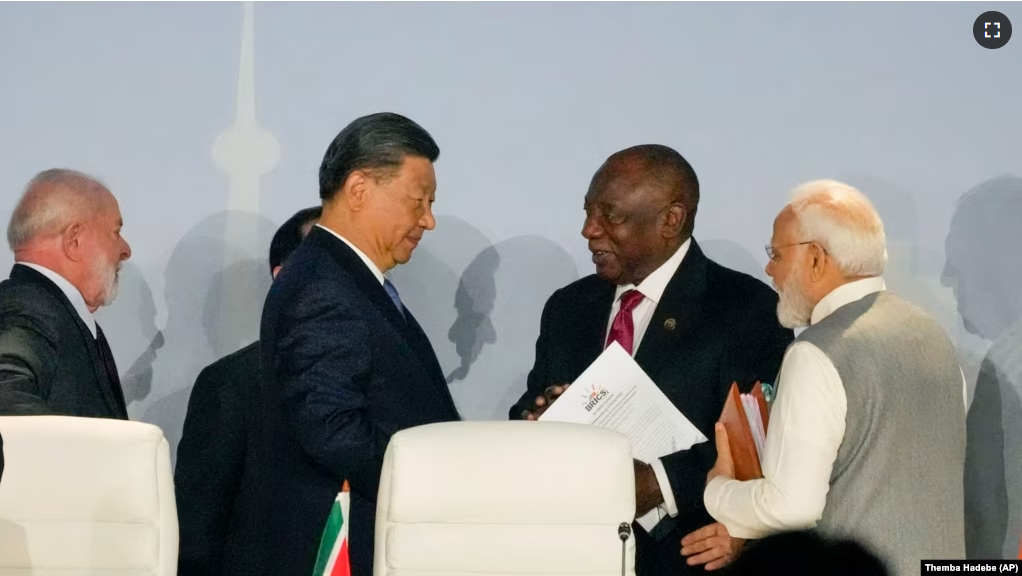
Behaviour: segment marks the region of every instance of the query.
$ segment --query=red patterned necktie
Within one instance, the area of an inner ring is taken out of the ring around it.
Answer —
[[[644,296],[639,290],[632,289],[624,292],[620,298],[620,308],[612,323],[606,342],[605,347],[609,346],[612,342],[617,341],[631,356],[634,342],[634,325],[632,316],[632,312],[637,305],[643,300]]]

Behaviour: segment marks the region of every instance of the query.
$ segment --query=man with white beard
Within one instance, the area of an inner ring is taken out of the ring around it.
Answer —
[[[0,283],[0,415],[58,415],[123,419],[128,417],[116,367],[107,340],[92,314],[101,306],[111,303],[116,295],[118,274],[122,262],[130,257],[131,249],[121,235],[122,219],[116,199],[102,183],[92,177],[73,170],[53,169],[39,173],[28,185],[12,215],[6,236],[16,259],[9,279]]]
[[[807,327],[784,354],[762,462],[763,479],[736,482],[723,425],[715,425],[718,461],[708,475],[704,499],[707,511],[737,538],[760,538],[775,532],[817,527],[824,536],[857,539],[878,553],[897,576],[918,575],[920,559],[959,559],[964,557],[963,476],[965,448],[965,383],[953,346],[936,321],[920,309],[887,291],[882,276],[887,257],[882,221],[867,198],[856,189],[829,179],[803,184],[775,220],[766,271],[779,291],[778,318],[785,327]]]

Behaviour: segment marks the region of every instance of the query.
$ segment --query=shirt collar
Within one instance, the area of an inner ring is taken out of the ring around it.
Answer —
[[[885,283],[883,277],[879,276],[853,281],[842,285],[833,290],[828,294],[814,307],[811,317],[811,324],[816,324],[821,321],[842,306],[861,299],[870,294],[886,290]]]
[[[357,254],[381,284],[384,284],[384,274],[368,256],[346,238],[329,228],[317,223],[316,227],[320,228],[328,232],[343,242]]]
[[[59,274],[43,266],[37,264],[25,262],[17,262],[17,264],[28,267],[40,273],[56,285],[70,302],[82,320],[95,338],[97,334],[96,322],[83,297],[79,290],[69,281]]]
[[[630,284],[618,286],[615,293],[615,303],[626,290],[636,289],[657,306],[667,286],[682,262],[693,240],[689,238],[679,247],[673,255],[638,285]]]

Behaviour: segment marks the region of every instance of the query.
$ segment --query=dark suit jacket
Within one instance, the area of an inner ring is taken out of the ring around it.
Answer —
[[[394,432],[419,425],[459,419],[440,367],[427,337],[409,312],[401,313],[367,266],[344,242],[316,227],[293,254],[272,285],[263,310],[261,336],[264,377],[260,384],[257,428],[250,467],[255,498],[246,504],[264,512],[254,539],[262,553],[262,574],[308,576],[311,572],[326,519],[344,480],[349,480],[351,489],[349,548],[353,576],[368,576],[372,570],[376,500],[384,452]]]
[[[107,375],[95,338],[60,288],[40,273],[26,266],[15,265],[8,280],[0,282],[0,415],[57,415],[127,419],[125,403],[119,384],[112,383]]]
[[[246,453],[248,397],[256,391],[260,374],[260,343],[256,342],[217,361],[203,369],[198,376],[191,392],[181,440],[178,446],[175,473],[175,485],[180,537],[178,576],[211,576],[221,574],[224,549],[240,546],[238,519],[234,513],[235,501],[240,489]]]
[[[793,331],[781,328],[776,317],[777,295],[772,289],[752,277],[725,268],[707,259],[693,238],[688,251],[661,298],[635,356],[636,361],[682,413],[710,440],[662,459],[680,512],[669,535],[657,542],[635,524],[638,575],[704,573],[702,566],[690,571],[680,553],[680,537],[713,521],[702,504],[707,473],[716,459],[713,427],[723,408],[728,389],[735,380],[746,393],[755,381],[774,382],[786,347],[793,339]],[[528,377],[528,390],[509,413],[515,419],[547,386],[572,382],[602,353],[616,287],[593,274],[555,292],[544,307],[534,366]],[[673,317],[676,328],[669,330],[664,321]]]

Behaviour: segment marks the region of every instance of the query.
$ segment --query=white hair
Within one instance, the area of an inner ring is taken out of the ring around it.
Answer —
[[[16,250],[38,237],[59,234],[76,219],[87,215],[89,211],[96,208],[95,192],[107,190],[106,186],[94,177],[74,170],[57,168],[40,172],[28,184],[11,217],[7,231],[7,239],[11,250]]]
[[[848,185],[832,180],[817,180],[803,184],[794,190],[789,205],[798,221],[801,241],[814,241],[821,245],[837,264],[840,271],[847,277],[878,276],[883,273],[887,261],[886,240],[882,221],[870,201],[858,190]]]

